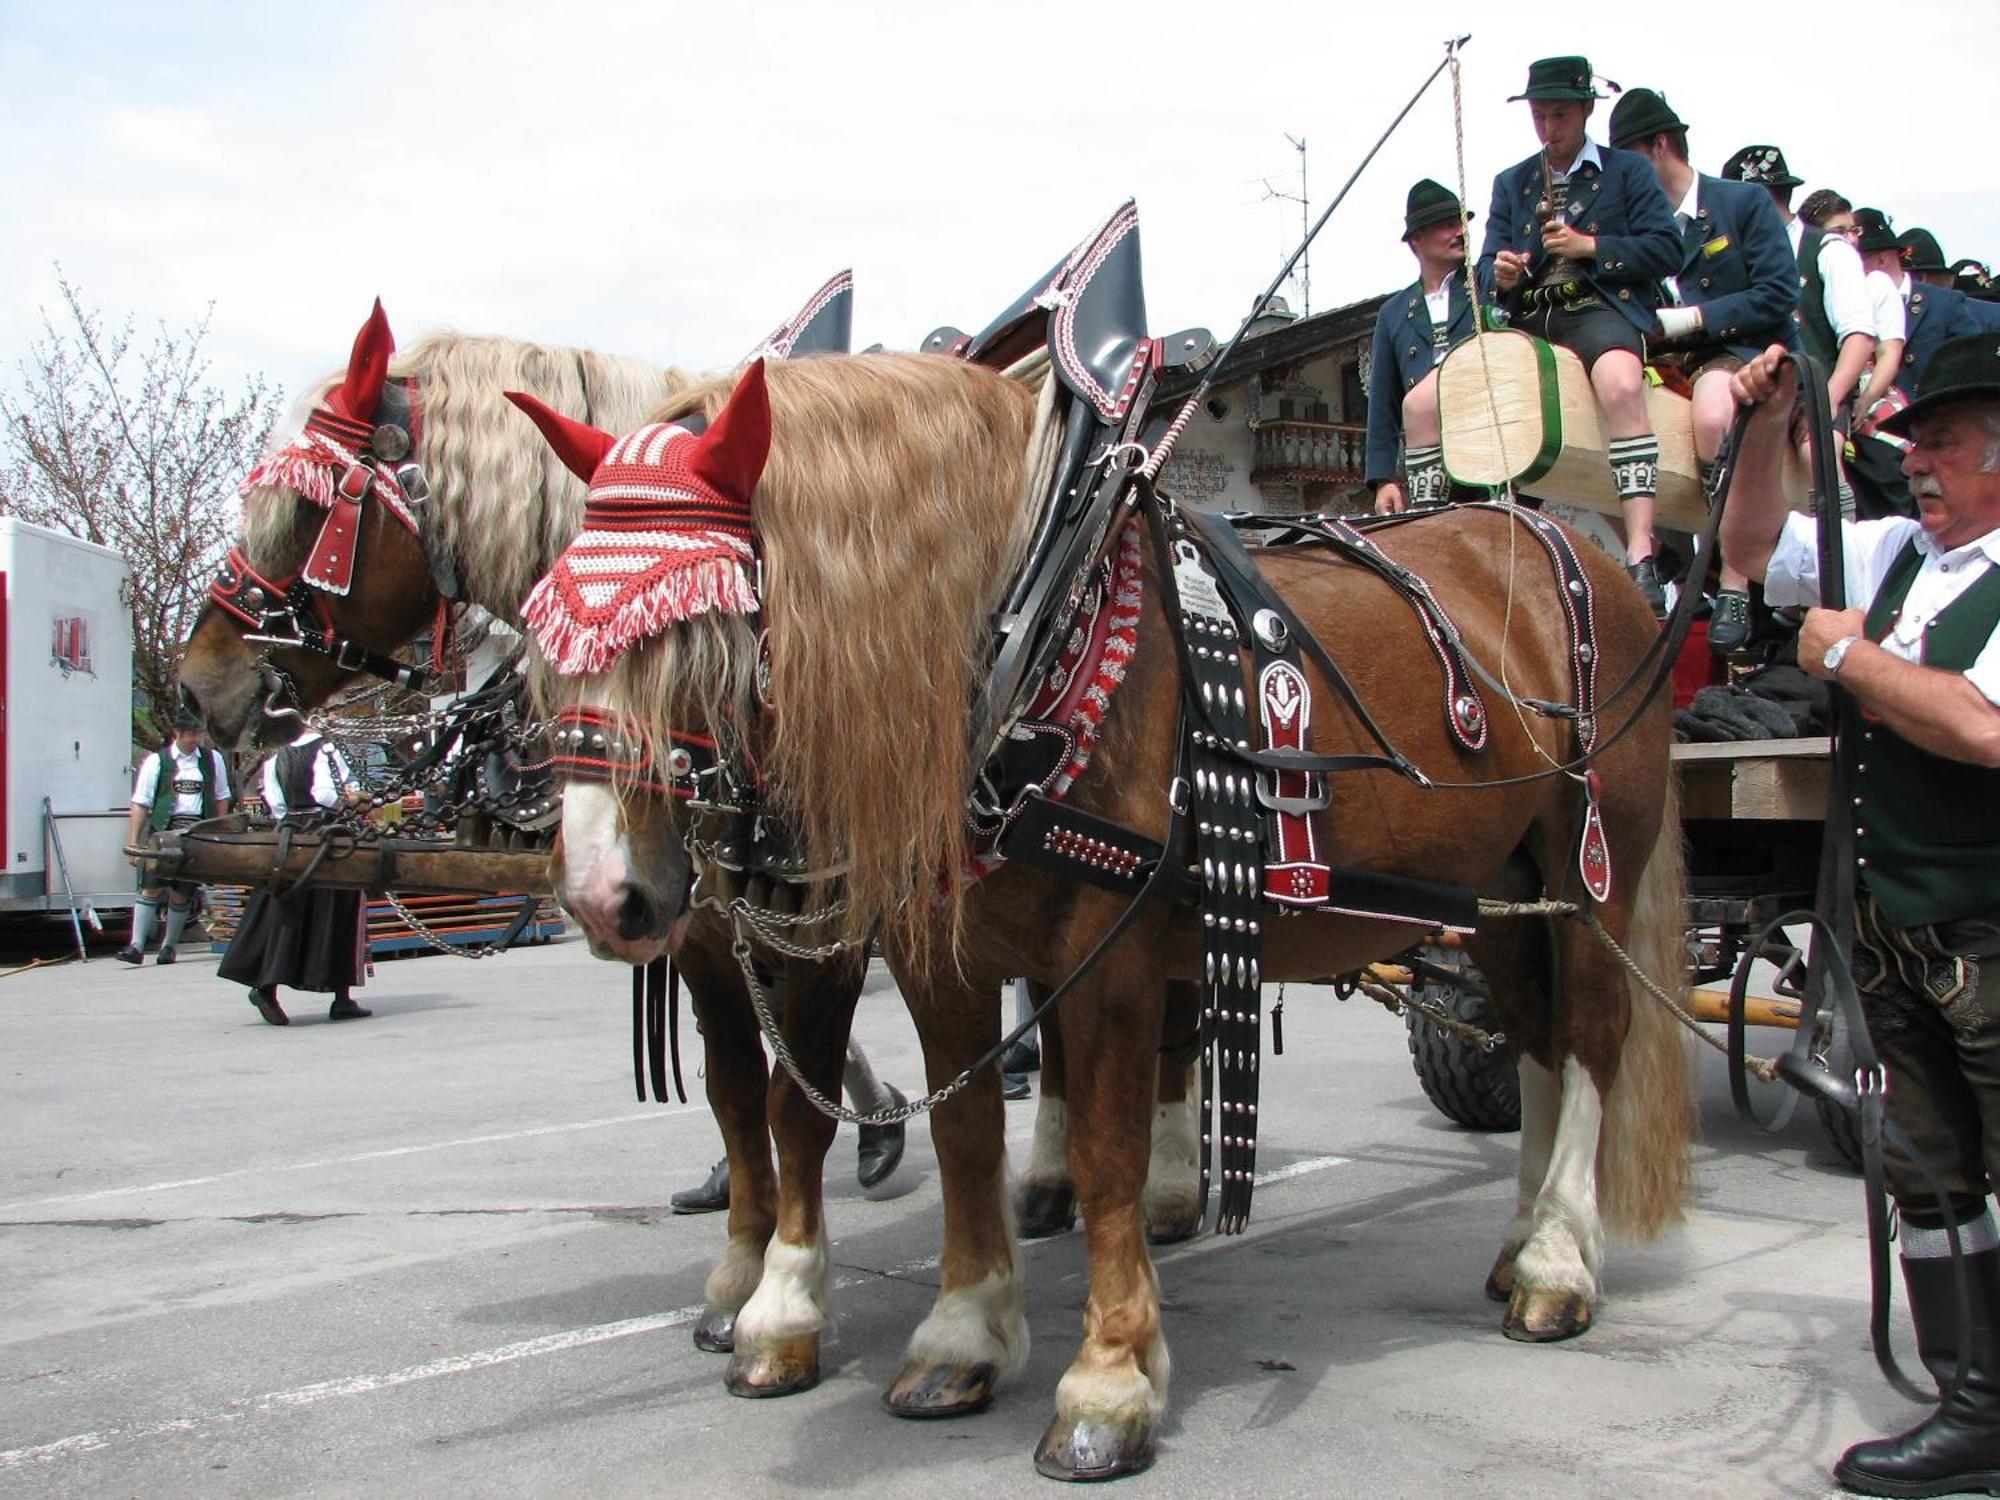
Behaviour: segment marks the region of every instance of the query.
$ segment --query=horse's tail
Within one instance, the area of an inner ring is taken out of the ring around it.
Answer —
[[[1614,1083],[1606,1100],[1598,1162],[1599,1206],[1609,1229],[1622,1236],[1648,1240],[1681,1221],[1691,1182],[1691,1147],[1695,1117],[1688,1037],[1667,1007],[1628,974],[1629,1022]],[[1685,880],[1678,790],[1671,778],[1657,837],[1640,877],[1626,949],[1640,969],[1679,1004],[1686,1001]]]

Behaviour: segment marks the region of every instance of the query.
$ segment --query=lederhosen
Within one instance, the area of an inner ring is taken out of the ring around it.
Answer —
[[[1888,1070],[1887,1110],[1913,1145],[1941,1174],[1948,1194],[1966,1202],[1985,1196],[2000,1165],[2000,971],[1986,973],[2000,949],[2000,772],[1923,751],[1881,723],[1868,723],[1843,751],[1854,796],[1858,879],[1854,968],[1872,1036]],[[1971,666],[2000,625],[2000,568],[1992,568],[1929,622],[1923,642],[1923,663],[1939,670],[1962,671]],[[1897,556],[1866,615],[1865,634],[1878,643],[1892,626],[1923,563],[1914,541]],[[1892,1151],[1886,1157],[1890,1187],[1898,1201],[1930,1206],[1921,1173]]]
[[[1643,345],[1629,323],[1612,309],[1586,278],[1583,266],[1575,260],[1551,256],[1544,260],[1519,296],[1519,311],[1511,318],[1514,326],[1577,353],[1589,370],[1603,353],[1624,348],[1643,357]],[[1563,219],[1574,171],[1569,176],[1548,182],[1545,218]]]
[[[183,829],[214,816],[216,809],[214,752],[206,747],[196,747],[198,774],[194,779],[180,776],[177,762],[170,744],[157,752],[158,770],[148,825],[153,834],[172,829]],[[163,890],[191,899],[200,891],[200,882],[183,880],[148,883],[143,870],[137,878],[140,891]],[[199,793],[201,811],[193,815],[178,813],[174,810],[181,796]]]
[[[255,988],[273,986],[338,994],[363,984],[365,972],[362,892],[306,886],[276,896],[259,889],[248,899],[239,929],[218,966],[218,977]],[[311,790],[317,758],[332,749],[323,738],[303,746],[288,746],[279,753],[275,772],[287,806],[305,819],[319,808]]]

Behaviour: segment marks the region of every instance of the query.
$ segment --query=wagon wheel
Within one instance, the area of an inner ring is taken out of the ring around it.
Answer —
[[[1427,1097],[1440,1112],[1461,1126],[1480,1131],[1512,1131],[1520,1128],[1521,1110],[1517,1071],[1511,1052],[1500,1046],[1489,1052],[1444,1030],[1427,1017],[1409,1009],[1406,1013],[1409,1049],[1416,1074]],[[1497,1012],[1469,958],[1460,949],[1426,948],[1423,954],[1429,965],[1463,974],[1476,988],[1467,988],[1427,974],[1417,974],[1412,987],[1413,998],[1438,1006],[1453,1019],[1490,1032],[1498,1030]]]

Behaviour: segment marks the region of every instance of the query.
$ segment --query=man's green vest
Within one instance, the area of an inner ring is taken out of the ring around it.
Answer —
[[[1801,292],[1798,304],[1799,325],[1805,350],[1819,360],[1830,375],[1837,360],[1839,342],[1825,308],[1825,282],[1819,263],[1819,252],[1827,236],[1825,231],[1808,226],[1802,234],[1798,252],[1798,263],[1801,279]]]
[[[175,761],[170,741],[158,754],[159,768],[150,816],[150,827],[156,831],[165,830],[171,821],[177,796],[174,777]],[[201,818],[214,816],[216,803],[214,784],[214,754],[207,747],[198,746],[196,751],[201,783]]]
[[[1890,920],[1900,927],[1917,927],[2000,910],[2000,771],[1946,758],[1914,746],[1883,723],[1864,721],[1853,743],[1843,745],[1853,798],[1858,874]],[[1923,642],[1923,665],[1960,673],[1972,665],[2000,625],[2000,567],[1993,567],[1929,622]],[[1923,561],[1913,540],[1897,556],[1864,619],[1867,638],[1880,643],[1895,620]]]

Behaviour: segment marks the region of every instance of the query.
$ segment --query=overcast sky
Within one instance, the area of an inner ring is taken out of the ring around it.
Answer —
[[[1225,2],[1102,8],[1080,3],[739,0],[694,4],[411,0],[257,4],[0,0],[0,378],[7,379],[55,293],[55,262],[106,312],[183,323],[215,303],[211,351],[219,377],[259,371],[291,391],[339,360],[377,293],[404,341],[438,325],[591,346],[699,367],[729,365],[836,269],[856,270],[856,341],[908,348],[940,322],[976,329],[1129,195],[1139,202],[1153,331],[1203,323],[1226,337],[1297,238],[1298,205],[1265,199],[1263,180],[1296,193],[1301,135],[1316,211],[1440,58],[1447,34],[1474,32],[1464,57],[1466,168],[1481,231],[1493,173],[1534,149],[1526,105],[1509,105],[1533,56],[1582,49],[1606,77],[1661,89],[1691,125],[1695,163],[1708,171],[1742,143],[1777,141],[1801,177],[1936,231],[1948,255],[2000,256],[1992,154],[2000,67],[1991,4],[1906,0],[1863,27],[1863,9],[1838,3],[1601,5],[1569,36],[1535,21],[1551,7]],[[1399,240],[1403,195],[1418,176],[1455,182],[1450,74],[1436,82],[1323,232],[1311,258],[1316,310],[1406,284],[1413,268]]]

